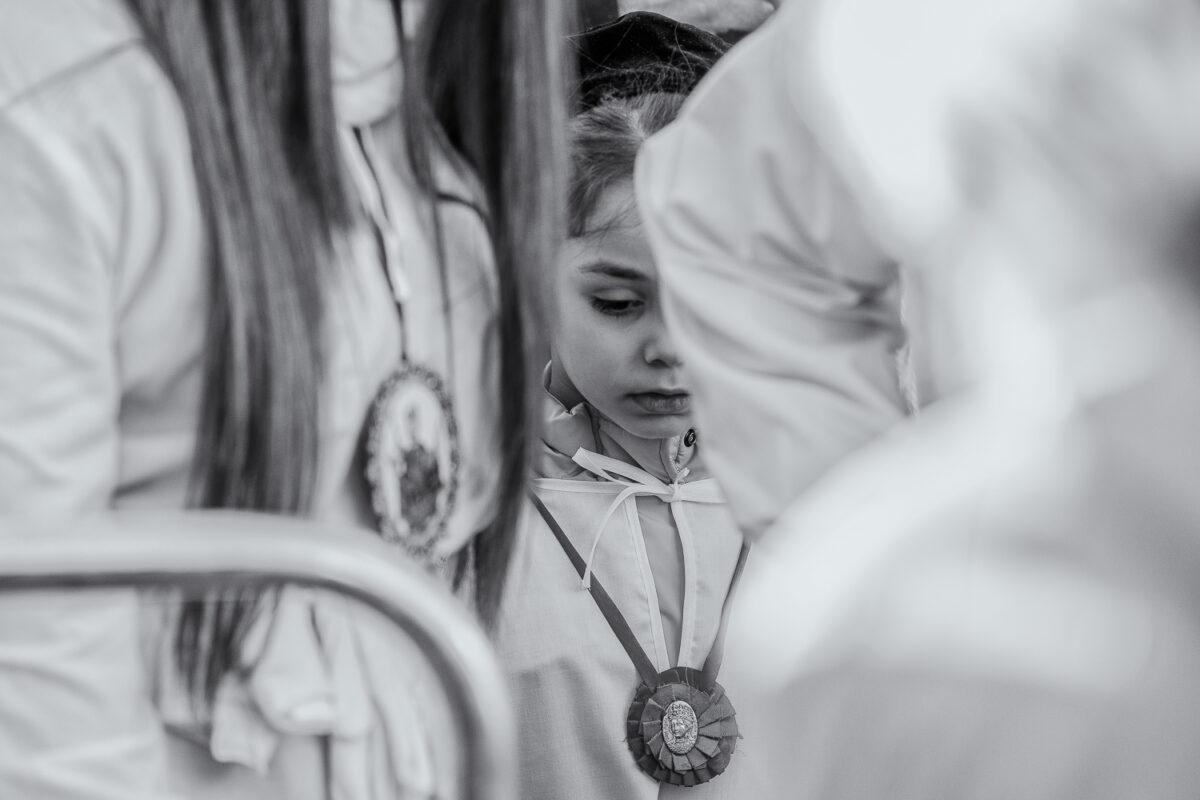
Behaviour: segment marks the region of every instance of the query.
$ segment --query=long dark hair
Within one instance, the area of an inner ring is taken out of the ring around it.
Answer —
[[[324,0],[205,0],[127,0],[149,48],[173,83],[186,117],[209,251],[209,317],[204,355],[204,382],[189,501],[193,507],[238,508],[300,515],[308,511],[318,468],[318,391],[322,370],[323,296],[335,231],[347,225],[350,213],[337,155],[332,97],[328,8]],[[177,659],[193,694],[211,699],[221,675],[236,667],[240,641],[257,607],[257,592],[184,602],[175,643]]]
[[[486,625],[494,622],[502,593],[529,460],[528,444],[537,419],[535,381],[530,365],[544,360],[545,346],[540,314],[552,263],[563,226],[562,191],[566,149],[564,139],[567,79],[563,72],[566,24],[573,21],[573,4],[562,0],[458,0],[430,3],[416,47],[409,53],[405,101],[409,142],[417,177],[434,193],[428,155],[441,135],[468,163],[483,186],[498,272],[500,353],[500,415],[502,454],[499,510],[492,523],[475,537],[478,613]]]
[[[210,252],[209,309],[202,400],[189,503],[194,507],[240,508],[301,515],[309,510],[319,464],[317,402],[322,374],[323,295],[330,272],[333,238],[352,216],[338,156],[332,98],[329,5],[323,0],[126,0],[149,48],[173,83],[185,113]],[[499,269],[501,348],[504,378],[501,396],[505,482],[498,518],[479,538],[480,607],[486,619],[493,615],[503,583],[526,458],[530,391],[525,349],[536,345],[523,335],[534,304],[523,301],[522,281],[531,281],[555,246],[560,152],[557,137],[561,90],[558,82],[559,4],[554,0],[460,0],[430,4],[413,76],[406,76],[406,116],[419,173],[432,191],[426,146],[436,125],[476,171],[487,193]],[[241,641],[262,600],[257,591],[188,601],[183,605],[175,643],[176,659],[194,697],[211,700],[222,676],[238,668]]]

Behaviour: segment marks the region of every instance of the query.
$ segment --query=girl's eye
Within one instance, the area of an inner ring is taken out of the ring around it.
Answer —
[[[639,310],[643,303],[638,299],[609,299],[597,296],[593,296],[590,300],[591,306],[601,313],[615,317],[621,317]]]

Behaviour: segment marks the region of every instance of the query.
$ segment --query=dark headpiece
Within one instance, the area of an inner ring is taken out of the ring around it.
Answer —
[[[612,22],[592,28],[571,38],[579,57],[578,63],[580,84],[577,99],[580,110],[587,110],[610,98],[626,98],[653,92],[689,93],[728,48],[728,44],[714,34],[652,12],[634,12],[622,16]]]

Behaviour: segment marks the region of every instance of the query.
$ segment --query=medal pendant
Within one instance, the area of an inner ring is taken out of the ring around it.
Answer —
[[[366,443],[366,475],[370,489],[372,507],[379,529],[385,540],[398,544],[428,567],[441,565],[434,549],[445,533],[447,521],[454,509],[458,490],[459,456],[458,432],[452,404],[440,377],[427,367],[404,362],[381,388],[371,408]]]
[[[640,684],[627,717],[627,743],[641,770],[660,782],[688,787],[709,781],[726,770],[739,737],[735,711],[723,687],[716,683],[707,686],[701,671],[685,667],[676,667],[660,673],[656,685]]]

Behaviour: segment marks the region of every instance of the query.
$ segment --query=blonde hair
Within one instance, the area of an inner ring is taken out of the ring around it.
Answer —
[[[568,194],[568,232],[570,236],[580,236],[605,223],[592,219],[600,197],[612,186],[632,179],[637,155],[646,140],[674,120],[683,106],[686,96],[674,93],[652,92],[631,97],[608,99],[579,114],[571,121],[569,129],[570,171]]]

